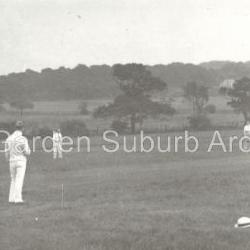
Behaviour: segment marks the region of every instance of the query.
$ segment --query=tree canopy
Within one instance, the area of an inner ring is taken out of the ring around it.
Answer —
[[[245,123],[250,119],[249,115],[250,111],[250,79],[247,77],[243,77],[242,79],[236,80],[232,88],[226,88],[224,87],[220,88],[220,93],[225,95],[229,97],[230,99],[227,103],[229,106],[233,108],[236,112],[240,112],[243,115]]]
[[[204,108],[209,99],[208,89],[207,87],[202,85],[198,85],[196,82],[192,81],[193,82],[188,82],[184,87],[184,97],[190,101],[191,101],[193,110],[193,115],[197,115],[201,114],[204,110]]]
[[[10,102],[10,106],[20,111],[20,115],[22,119],[23,113],[23,111],[26,109],[33,109],[34,105],[31,101],[23,99],[17,99],[17,100]]]
[[[113,66],[113,76],[116,82],[121,89],[122,93],[116,97],[112,103],[97,108],[93,115],[96,117],[104,117],[113,116],[119,119],[127,119],[130,121],[130,125],[131,133],[134,133],[136,128],[136,124],[140,122],[149,115],[153,116],[158,114],[173,115],[175,111],[169,104],[164,104],[151,100],[150,92],[163,90],[168,85],[164,82],[158,78],[153,76],[150,71],[148,71],[144,65],[132,63],[133,64],[120,65],[122,64],[117,64]]]

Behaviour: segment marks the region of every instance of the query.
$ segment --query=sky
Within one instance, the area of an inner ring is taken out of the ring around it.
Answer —
[[[167,64],[173,62],[196,63],[213,60],[221,60],[244,61],[250,60],[250,0],[244,0],[7,0],[0,0],[0,74],[24,71],[29,68],[38,71],[44,68],[57,68],[61,66],[72,68],[79,64],[91,65],[96,64],[107,64],[136,62],[146,64]]]

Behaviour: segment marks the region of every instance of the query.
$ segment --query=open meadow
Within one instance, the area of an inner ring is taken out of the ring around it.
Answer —
[[[63,160],[53,160],[52,155],[38,150],[30,156],[28,165],[24,189],[24,194],[27,204],[21,206],[9,205],[7,201],[9,184],[9,176],[7,163],[5,163],[3,153],[0,154],[1,161],[0,176],[0,250],[80,250],[145,249],[191,250],[196,249],[243,250],[250,248],[249,235],[249,229],[235,229],[233,226],[239,216],[250,216],[250,154],[239,152],[236,144],[234,153],[225,153],[219,148],[215,148],[208,154],[207,149],[211,141],[213,131],[192,133],[199,138],[201,148],[195,153],[185,153],[182,144],[177,152],[161,153],[156,150],[150,153],[143,153],[139,152],[127,153],[121,149],[117,152],[111,153],[104,152],[102,145],[104,141],[100,138],[91,138],[91,152],[87,153],[84,146],[79,153],[75,151],[65,154]],[[232,135],[240,135],[242,131],[227,131],[222,133],[225,140]],[[64,184],[64,208],[61,207],[61,184]],[[164,141],[164,136],[173,136],[178,134],[161,134]]]
[[[182,0],[173,1],[169,0],[49,0],[18,0],[0,1],[0,51],[1,55],[0,74],[0,250],[250,250],[250,36],[248,32],[250,20],[250,1]]]
[[[112,118],[104,119],[94,119],[92,115],[94,110],[99,106],[112,102],[113,100],[103,99],[98,100],[87,100],[85,102],[89,111],[89,115],[81,115],[79,107],[81,100],[67,101],[44,101],[34,102],[34,108],[30,110],[25,110],[22,118],[20,118],[19,112],[5,104],[6,111],[0,113],[0,122],[12,121],[17,119],[21,119],[25,121],[26,127],[35,126],[45,126],[51,128],[60,126],[61,122],[68,120],[79,120],[84,121],[87,127],[96,134],[96,131],[102,132],[103,131],[110,128],[112,122]],[[184,128],[188,127],[188,118],[192,113],[192,108],[190,103],[178,94],[178,96],[174,97],[172,103],[173,107],[177,110],[175,116],[165,116],[149,117],[144,120],[142,129],[148,132],[161,132],[181,130]],[[227,100],[220,96],[211,96],[209,102],[211,104],[215,105],[217,111],[213,114],[208,114],[209,119],[214,127],[242,128],[243,124],[243,115],[236,113],[226,104]]]

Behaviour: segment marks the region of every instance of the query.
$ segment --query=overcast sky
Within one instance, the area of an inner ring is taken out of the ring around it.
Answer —
[[[210,60],[226,60],[243,61],[250,60],[250,0],[245,0],[0,0],[0,74],[23,71],[28,68],[36,70],[40,70],[47,67],[56,68],[60,66],[73,67],[80,63],[89,65],[96,64],[108,64],[134,62],[149,64],[165,64],[176,61],[197,63]]]

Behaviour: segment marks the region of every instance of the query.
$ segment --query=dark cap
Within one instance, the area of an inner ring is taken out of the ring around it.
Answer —
[[[22,129],[24,125],[22,121],[17,121],[15,125],[16,127],[16,129]]]

